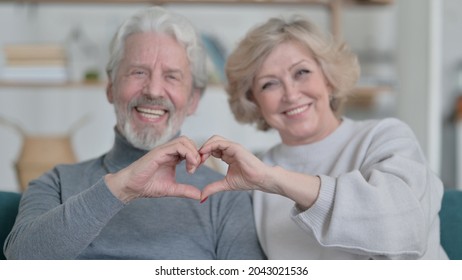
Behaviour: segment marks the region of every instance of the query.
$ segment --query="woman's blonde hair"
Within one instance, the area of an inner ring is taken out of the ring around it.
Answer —
[[[256,74],[267,57],[275,47],[289,40],[307,48],[313,55],[315,59],[319,64],[328,82],[332,88],[330,106],[334,113],[338,115],[340,107],[351,93],[360,75],[360,68],[356,57],[343,42],[336,42],[330,34],[324,34],[312,23],[307,19],[300,16],[294,16],[288,19],[280,18],[272,18],[262,24],[256,26],[249,31],[230,55],[225,68],[228,83],[226,89],[229,96],[229,105],[237,121],[241,123],[256,123],[259,130],[267,131],[270,127],[262,116],[259,109],[253,100],[251,88]]]

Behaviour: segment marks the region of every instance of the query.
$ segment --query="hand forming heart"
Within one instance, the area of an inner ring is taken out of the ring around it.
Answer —
[[[107,184],[111,191],[120,199],[125,202],[141,197],[182,197],[195,199],[203,201],[211,195],[220,191],[261,189],[264,184],[265,173],[267,166],[240,145],[218,136],[214,136],[207,140],[201,148],[197,149],[193,141],[186,137],[181,136],[163,145],[157,147],[149,152],[144,156],[127,167],[114,174],[108,174],[105,178]],[[224,178],[208,185],[201,191],[193,185],[177,183],[175,177],[175,168],[181,161],[185,160],[187,171],[191,174],[211,156],[221,159],[228,164],[228,169]]]

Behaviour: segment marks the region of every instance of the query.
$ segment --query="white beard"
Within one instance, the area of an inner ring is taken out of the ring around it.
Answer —
[[[146,129],[140,133],[136,133],[133,128],[130,122],[125,122],[122,133],[131,144],[135,147],[139,149],[146,150],[150,150],[169,141],[178,131],[171,123],[170,119],[166,129],[160,134],[156,133],[154,130],[146,131]]]

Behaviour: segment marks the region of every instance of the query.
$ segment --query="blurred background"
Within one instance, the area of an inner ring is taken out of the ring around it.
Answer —
[[[462,0],[320,0],[276,1],[197,1],[163,1],[162,5],[188,17],[199,29],[209,52],[210,84],[195,115],[187,120],[182,132],[195,140],[198,145],[214,134],[219,134],[237,141],[258,154],[278,142],[278,135],[274,132],[257,132],[254,127],[236,123],[229,109],[223,86],[223,60],[250,27],[271,17],[296,13],[307,15],[322,28],[345,40],[358,55],[362,69],[356,96],[345,107],[345,115],[354,119],[396,117],[409,124],[414,131],[432,168],[442,179],[447,188],[462,188],[462,156],[458,144],[462,145],[459,123],[462,119],[459,98],[462,91],[462,36],[458,36],[462,28]],[[22,183],[18,175],[27,162],[29,170],[42,168],[57,155],[63,156],[62,161],[81,161],[101,155],[111,148],[114,135],[115,115],[105,96],[106,76],[104,70],[107,60],[108,46],[113,34],[124,19],[140,9],[157,1],[116,0],[84,1],[0,1],[0,190],[21,191]]]

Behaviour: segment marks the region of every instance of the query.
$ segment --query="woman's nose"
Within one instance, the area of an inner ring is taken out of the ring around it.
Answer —
[[[300,92],[296,83],[294,82],[290,82],[292,83],[286,83],[285,90],[283,97],[283,100],[286,102],[291,102],[295,100],[297,100],[300,95]]]

